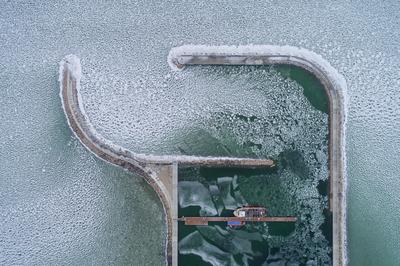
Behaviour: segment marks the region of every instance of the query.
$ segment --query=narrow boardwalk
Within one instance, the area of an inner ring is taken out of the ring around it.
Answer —
[[[185,222],[185,225],[208,225],[208,222],[227,222],[231,221],[250,222],[296,222],[298,218],[294,217],[182,217],[177,219],[179,220],[177,221],[181,221]]]

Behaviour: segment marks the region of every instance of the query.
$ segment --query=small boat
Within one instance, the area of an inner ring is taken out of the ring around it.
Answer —
[[[234,216],[239,217],[264,217],[267,215],[267,211],[265,207],[255,206],[246,206],[237,209],[233,212]]]
[[[244,225],[245,225],[245,221],[228,221],[227,224],[229,227],[240,227]]]

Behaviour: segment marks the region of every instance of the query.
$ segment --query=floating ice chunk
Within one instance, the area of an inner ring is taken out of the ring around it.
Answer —
[[[213,245],[206,241],[201,235],[198,231],[197,231],[190,234],[184,238],[179,242],[179,254],[191,254],[196,255],[201,257],[203,261],[207,262],[214,266],[227,265],[237,265],[234,259],[232,254],[228,253]]]
[[[208,226],[206,227],[198,227],[197,231],[198,230],[206,241],[209,241],[219,248],[228,252],[234,255],[243,254],[247,254],[251,256],[257,256],[258,254],[252,248],[252,241],[262,241],[261,233],[255,232],[252,233],[240,230],[226,230],[219,226]],[[238,234],[235,233],[242,232]]]
[[[237,208],[239,206],[238,205],[234,197],[232,196],[231,191],[232,184],[233,178],[231,177],[221,177],[217,179],[218,185],[218,186],[221,192],[220,197],[221,195],[221,197],[226,209],[230,209],[232,210]]]
[[[229,234],[234,236],[234,238],[241,238],[254,241],[263,241],[263,239],[260,233],[258,232],[249,232],[242,230],[230,230]]]
[[[211,199],[211,196],[209,191],[204,185],[199,182],[195,181],[182,181],[178,183],[179,199],[179,204],[181,208],[193,206],[198,206],[201,208],[200,213],[201,216],[214,216],[218,214],[214,204]]]
[[[238,182],[237,184],[238,180],[238,175],[234,175],[232,184],[233,188],[233,190],[236,190],[238,187]]]
[[[235,200],[237,203],[238,207],[247,205],[247,202],[240,192],[239,189],[238,191],[234,191],[234,196]]]
[[[232,243],[234,246],[237,253],[235,254],[247,254],[256,255],[254,256],[260,255],[252,249],[252,244],[250,240],[243,238],[234,238],[233,240],[232,238]]]
[[[218,186],[216,185],[210,185],[209,188],[210,192],[212,196],[216,196],[219,195],[220,192]]]

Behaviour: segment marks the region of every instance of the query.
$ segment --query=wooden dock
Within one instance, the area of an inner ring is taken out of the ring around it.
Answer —
[[[227,222],[231,221],[250,222],[296,222],[298,218],[294,217],[181,217],[176,220],[185,222],[185,225],[208,225],[208,222]]]

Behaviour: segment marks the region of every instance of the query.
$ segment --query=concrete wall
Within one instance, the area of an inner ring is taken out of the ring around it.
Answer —
[[[292,64],[303,68],[313,73],[323,84],[329,97],[330,103],[329,125],[330,129],[330,141],[329,154],[331,189],[330,196],[330,206],[333,213],[333,228],[334,240],[333,249],[334,265],[346,265],[346,225],[345,221],[346,207],[345,195],[346,181],[344,171],[345,166],[344,143],[344,125],[345,121],[344,104],[344,94],[346,87],[343,77],[324,60],[319,56],[309,51],[287,46],[283,47],[273,46],[216,47],[202,46],[182,46],[171,50],[168,59],[169,65],[175,69],[182,69],[185,65],[200,64],[245,65],[276,64]],[[274,166],[274,161],[243,158],[206,157],[186,156],[162,156],[137,154],[114,144],[97,133],[85,113],[79,92],[81,67],[79,60],[76,56],[71,55],[65,57],[60,64],[60,95],[69,125],[75,135],[86,148],[105,161],[122,167],[143,177],[154,189],[162,202],[167,229],[166,245],[166,265],[177,265],[177,213],[177,164],[190,165],[259,167]]]
[[[314,74],[322,83],[329,99],[329,158],[330,180],[330,209],[333,215],[333,265],[347,265],[346,240],[346,183],[345,168],[346,164],[345,157],[345,107],[346,83],[344,78],[325,60],[319,55],[313,52],[295,47],[285,46],[261,45],[237,46],[221,46],[187,45],[174,48],[170,51],[168,58],[168,62],[171,67],[176,70],[181,70],[187,65],[266,65],[281,64],[294,65],[302,68]]]
[[[79,58],[70,54],[64,58],[60,63],[60,95],[62,102],[64,111],[69,125],[75,135],[86,148],[102,160],[124,168],[143,177],[146,181],[156,192],[161,201],[163,206],[167,230],[166,244],[166,265],[177,265],[177,204],[177,162],[181,165],[211,166],[260,167],[269,167],[274,165],[273,160],[261,159],[237,158],[213,157],[179,156],[160,156],[137,154],[112,143],[108,140],[104,138],[94,129],[85,113],[79,91],[80,86],[81,68]]]
[[[166,265],[172,265],[172,243],[171,239],[172,233],[172,227],[171,204],[170,194],[168,189],[158,176],[157,169],[140,161],[136,160],[127,151],[120,149],[115,149],[115,147],[103,141],[91,130],[91,126],[79,107],[79,78],[74,73],[74,69],[80,67],[74,59],[69,56],[64,59],[60,64],[60,94],[62,101],[64,111],[70,127],[75,135],[86,148],[92,152],[98,157],[108,162],[122,167],[143,177],[151,186],[156,192],[162,203],[164,211],[167,229],[166,248]]]

